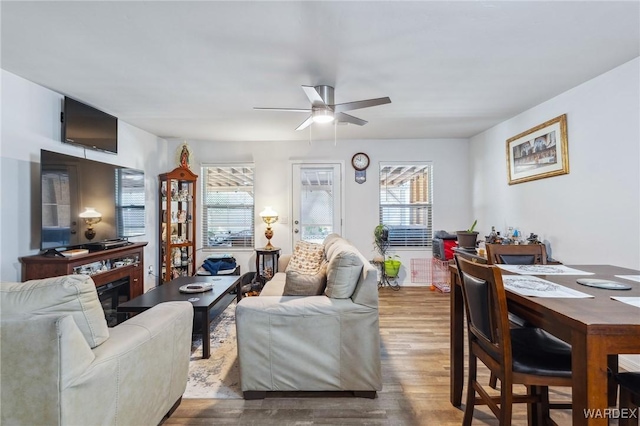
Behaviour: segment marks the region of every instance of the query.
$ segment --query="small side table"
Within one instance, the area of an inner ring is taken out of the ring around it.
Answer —
[[[256,264],[257,278],[263,285],[272,278],[274,274],[278,271],[278,261],[281,249],[278,246],[271,249],[265,248],[256,248]]]

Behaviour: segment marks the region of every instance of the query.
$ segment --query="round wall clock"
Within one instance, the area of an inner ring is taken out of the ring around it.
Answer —
[[[362,171],[368,168],[370,163],[370,160],[367,154],[360,152],[361,153],[357,153],[353,156],[351,161],[354,168],[355,169],[359,171]]]
[[[370,164],[370,160],[367,154],[361,152],[355,154],[352,158],[351,163],[355,170],[355,181],[360,184],[364,183],[366,180],[366,170]]]

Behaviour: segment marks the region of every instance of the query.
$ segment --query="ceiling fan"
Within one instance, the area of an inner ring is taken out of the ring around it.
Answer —
[[[311,103],[311,108],[307,109],[289,108],[271,108],[253,107],[257,110],[264,110],[294,112],[303,112],[310,113],[309,117],[295,129],[300,131],[315,122],[320,123],[328,123],[335,120],[338,123],[349,123],[361,126],[368,122],[345,113],[347,111],[391,103],[390,97],[385,97],[351,102],[338,104],[334,104],[334,88],[328,85],[308,86],[303,85],[302,88]]]

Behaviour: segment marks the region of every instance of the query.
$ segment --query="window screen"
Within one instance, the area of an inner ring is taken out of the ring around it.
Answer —
[[[415,163],[411,162],[398,164],[380,163],[380,202],[379,219],[381,224],[386,225],[389,230],[389,245],[393,247],[431,247],[432,229],[432,163]]]
[[[227,165],[207,165],[202,168],[202,192],[203,196],[202,209],[202,231],[204,248],[254,248],[254,164],[243,164]]]
[[[325,166],[306,165],[301,167],[300,172],[300,222],[301,240],[320,244],[324,241],[325,237],[334,232],[335,200],[334,175],[334,165]]]

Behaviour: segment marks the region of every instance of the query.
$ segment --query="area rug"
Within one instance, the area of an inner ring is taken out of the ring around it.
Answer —
[[[190,358],[188,383],[183,398],[239,399],[243,399],[240,388],[239,371],[237,356],[235,320],[235,311],[236,303],[233,302],[219,315],[210,323],[210,333],[211,355],[209,359],[202,359],[202,338],[194,339]]]

